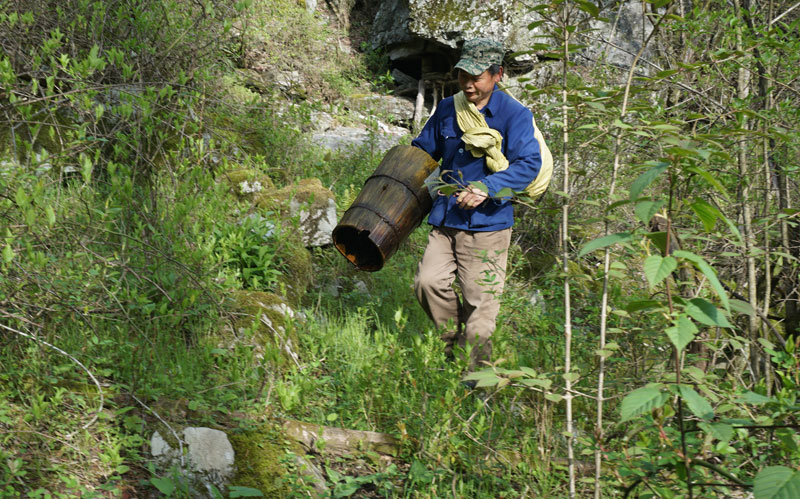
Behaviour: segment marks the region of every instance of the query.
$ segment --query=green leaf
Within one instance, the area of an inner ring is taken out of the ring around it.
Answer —
[[[472,380],[477,381],[476,387],[485,387],[494,386],[498,384],[502,379],[496,375],[495,372],[490,369],[483,370],[469,374],[461,379],[466,380]]]
[[[646,277],[650,285],[651,289],[656,287],[659,283],[671,274],[677,267],[677,260],[671,256],[663,257],[660,255],[651,255],[645,259],[643,269]]]
[[[593,3],[587,0],[577,0],[577,2],[579,9],[584,11],[591,15],[591,16],[595,18],[599,16],[600,12],[599,8]]]
[[[690,411],[696,416],[702,419],[708,420],[714,417],[714,412],[712,407],[708,401],[698,393],[690,386],[681,385],[679,388],[681,396],[686,403]]]
[[[667,162],[654,161],[646,163],[654,166],[644,173],[639,176],[632,184],[630,190],[630,198],[634,199],[640,197],[642,191],[646,188],[662,173],[666,170],[669,165]]]
[[[729,299],[725,290],[718,279],[716,273],[713,269],[702,257],[690,252],[681,250],[673,251],[673,256],[679,258],[683,258],[691,262],[704,274],[715,291],[726,310],[730,311]],[[724,326],[728,328],[732,326]]]
[[[150,479],[150,483],[156,487],[161,493],[168,496],[172,494],[176,487],[175,483],[172,478],[168,477],[159,478],[155,477]]]
[[[552,380],[547,379],[535,378],[526,378],[519,381],[526,386],[534,386],[539,387],[545,390],[549,389],[552,385]]]
[[[636,204],[635,213],[638,219],[644,224],[648,224],[652,218],[661,208],[665,203],[664,199],[655,201],[649,200],[643,201]]]
[[[723,185],[715,177],[705,170],[694,165],[686,168],[687,171],[698,175],[706,181],[710,185],[713,187],[727,199],[729,199],[729,195],[727,191]]]
[[[455,184],[447,184],[445,185],[440,185],[435,188],[441,193],[441,194],[445,196],[449,196],[454,194],[460,190],[459,186]]]
[[[670,124],[657,124],[650,127],[651,128],[655,130],[661,131],[665,131],[676,132],[680,131],[680,128],[674,125]],[[676,70],[671,70],[676,72],[678,71]]]
[[[81,154],[81,174],[84,182],[88,184],[91,180],[93,166],[90,158],[86,154]]]
[[[48,223],[48,225],[52,227],[55,223],[56,219],[55,211],[51,205],[47,205],[45,208],[45,212],[47,217]]]
[[[342,475],[338,472],[332,468],[328,467],[330,466],[325,466],[326,472],[330,480],[334,482],[338,482],[342,480]]]
[[[30,199],[23,187],[19,187],[15,195],[15,201],[19,208],[25,208],[29,203]]]
[[[753,316],[758,315],[756,311],[748,302],[736,299],[730,299],[730,306],[732,311],[745,315]]]
[[[625,422],[635,417],[643,414],[647,414],[663,405],[669,397],[668,394],[662,392],[658,386],[646,386],[633,391],[627,395],[621,403],[621,422]]]
[[[708,434],[720,441],[726,443],[730,441],[734,433],[734,429],[732,425],[724,423],[704,423],[697,425],[701,428]]]
[[[552,402],[557,403],[563,400],[564,397],[561,395],[553,393],[548,393],[544,395],[545,399],[546,399]]]
[[[628,129],[632,128],[632,126],[624,123],[618,118],[617,117],[612,124],[613,126],[624,129]]]
[[[610,246],[614,244],[627,242],[631,239],[632,235],[630,232],[621,232],[598,238],[591,241],[584,246],[579,253],[579,257],[583,256],[593,251]]]
[[[477,189],[486,194],[488,194],[488,188],[483,182],[479,181],[471,181],[470,180],[469,185],[474,188]]]
[[[675,74],[680,70],[677,69],[673,69],[669,70],[663,70],[657,73],[656,73],[655,77],[658,78],[666,78]]]
[[[528,30],[532,30],[545,23],[547,21],[545,20],[539,20],[531,22],[528,26]]]
[[[264,497],[263,493],[260,490],[248,487],[240,486],[229,486],[229,498],[248,497]]]
[[[4,263],[9,263],[13,260],[15,256],[15,252],[12,249],[10,244],[6,244],[2,252],[2,258]]]
[[[755,405],[761,405],[775,401],[775,399],[757,393],[752,391],[746,391],[741,395],[740,399],[745,403]]]
[[[694,319],[698,322],[710,326],[714,326],[728,328],[733,328],[733,327],[722,312],[711,303],[701,298],[694,298],[687,303],[686,308],[686,312]]]
[[[719,210],[702,199],[698,199],[690,205],[692,209],[701,221],[706,232],[713,230],[717,220],[722,216]]]
[[[649,232],[645,234],[645,237],[651,241],[662,253],[666,253],[666,232]]]
[[[664,331],[670,340],[679,352],[682,352],[685,348],[694,338],[698,330],[692,321],[685,315],[681,315],[674,323],[673,327],[668,328]]]
[[[800,472],[784,466],[770,466],[759,471],[754,480],[753,487],[753,494],[756,499],[795,499],[800,497]]]

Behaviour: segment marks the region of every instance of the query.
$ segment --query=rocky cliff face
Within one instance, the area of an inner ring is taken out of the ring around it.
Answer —
[[[382,0],[374,20],[370,42],[375,47],[385,50],[389,56],[396,80],[406,81],[405,93],[412,94],[419,90],[413,83],[422,79],[427,83],[426,98],[430,100],[453,92],[452,66],[457,62],[460,46],[464,39],[484,37],[502,41],[510,52],[528,52],[535,43],[547,42],[545,29],[541,26],[528,27],[542,18],[532,10],[533,3],[523,0]],[[591,30],[586,33],[582,42],[588,47],[576,56],[585,63],[590,64],[600,58],[611,64],[623,67],[629,64],[651,27],[646,19],[640,2],[626,1],[601,13],[608,21],[588,23]],[[529,72],[537,61],[535,55],[521,54],[509,61],[518,74]]]

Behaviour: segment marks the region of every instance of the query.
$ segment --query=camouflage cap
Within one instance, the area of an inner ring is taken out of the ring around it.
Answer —
[[[494,40],[483,38],[478,38],[465,41],[462,49],[461,58],[454,67],[461,69],[474,76],[479,75],[493,64],[502,65],[504,50],[502,43]]]

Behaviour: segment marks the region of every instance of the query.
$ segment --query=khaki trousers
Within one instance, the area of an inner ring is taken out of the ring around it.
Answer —
[[[491,356],[491,340],[500,306],[500,297],[504,284],[508,252],[511,236],[511,228],[490,232],[467,231],[442,227],[432,229],[424,255],[419,265],[415,280],[415,291],[420,304],[438,328],[446,328],[442,335],[449,356],[456,345],[465,348],[468,344],[472,346],[469,362],[471,369],[479,367],[481,361],[489,361]],[[461,299],[452,286],[456,277],[461,290]]]

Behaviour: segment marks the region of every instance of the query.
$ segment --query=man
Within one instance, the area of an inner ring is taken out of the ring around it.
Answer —
[[[457,64],[459,86],[463,94],[443,99],[412,145],[425,151],[441,163],[442,181],[459,186],[455,194],[445,195],[440,191],[435,195],[428,221],[433,227],[415,278],[415,292],[420,303],[437,327],[446,329],[442,335],[448,356],[452,356],[457,345],[470,351],[469,365],[472,370],[491,357],[491,340],[500,306],[499,298],[504,284],[507,259],[514,216],[511,200],[495,196],[505,188],[521,192],[539,173],[541,158],[538,142],[534,138],[532,112],[497,87],[503,76],[503,47],[501,43],[486,39],[475,39],[464,42],[461,58]],[[486,165],[499,159],[508,160],[506,169]],[[473,125],[459,124],[459,119],[470,113]],[[463,297],[458,296],[451,286],[457,277]],[[486,125],[474,127],[476,121]]]

